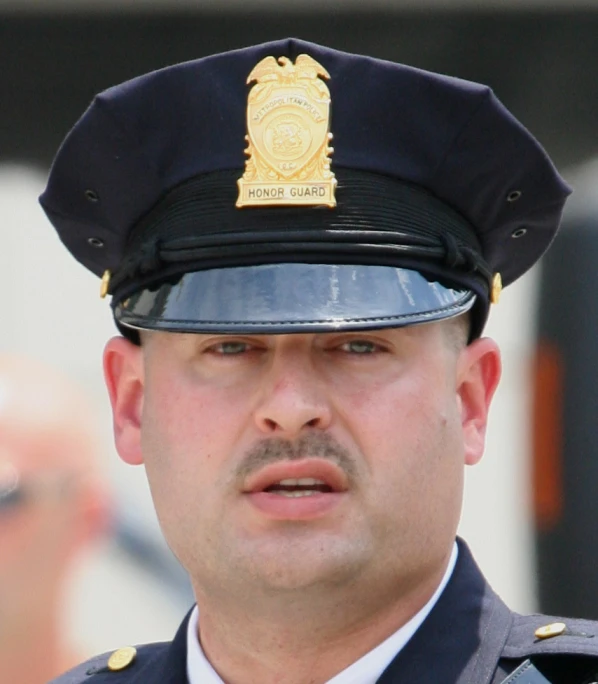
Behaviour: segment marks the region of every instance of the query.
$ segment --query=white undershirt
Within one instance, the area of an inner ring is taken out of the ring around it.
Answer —
[[[421,625],[435,605],[447,584],[453,572],[458,557],[458,548],[455,542],[447,568],[441,582],[431,598],[426,604],[415,616],[388,638],[358,660],[328,681],[328,684],[374,684],[395,657],[403,648]],[[198,624],[199,614],[197,604],[193,610],[188,623],[187,638],[187,676],[190,684],[225,684],[209,663],[201,647],[198,637]]]

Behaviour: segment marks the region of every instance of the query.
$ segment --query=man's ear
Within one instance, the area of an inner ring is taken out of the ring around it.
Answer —
[[[497,343],[488,338],[476,340],[463,349],[460,354],[457,365],[457,396],[459,402],[464,443],[465,465],[474,465],[481,459],[484,450],[486,430],[490,405],[501,376],[501,365],[500,352]]]
[[[112,407],[113,417],[113,426],[116,448],[122,460],[131,465],[138,465],[143,463],[141,448],[141,426],[144,392],[143,356],[142,348],[121,337],[115,337],[108,341],[104,351],[104,375]]]

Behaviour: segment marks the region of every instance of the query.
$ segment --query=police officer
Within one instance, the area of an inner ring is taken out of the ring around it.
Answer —
[[[485,86],[291,39],[216,55],[150,73],[99,94],[58,151],[41,203],[66,246],[81,263],[102,278],[102,295],[110,294],[120,336],[107,343],[103,365],[113,409],[117,449],[125,462],[145,465],[159,520],[169,544],[190,574],[197,602],[171,643],[127,648],[96,658],[55,681],[61,684],[216,684],[275,683],[394,684],[580,684],[593,681],[598,671],[598,627],[590,622],[513,614],[485,582],[464,541],[455,538],[461,505],[464,466],[481,459],[489,406],[501,372],[497,344],[481,337],[491,301],[537,261],[554,237],[569,189],[539,144]]]

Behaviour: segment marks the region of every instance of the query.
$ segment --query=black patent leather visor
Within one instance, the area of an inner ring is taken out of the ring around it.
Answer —
[[[130,328],[171,331],[175,332],[265,334],[351,330],[397,327],[439,320],[456,316],[469,310],[474,305],[475,295],[469,290],[452,289],[428,280],[417,271],[386,266],[287,263],[204,270],[185,274],[177,281],[142,290],[114,306],[117,323]]]

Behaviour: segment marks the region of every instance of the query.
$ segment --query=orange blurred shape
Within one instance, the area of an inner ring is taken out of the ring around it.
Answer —
[[[561,518],[563,508],[562,427],[563,374],[562,361],[556,345],[542,340],[537,348],[534,366],[532,424],[533,453],[532,472],[533,499],[536,528],[541,531],[549,531],[554,528]]]

